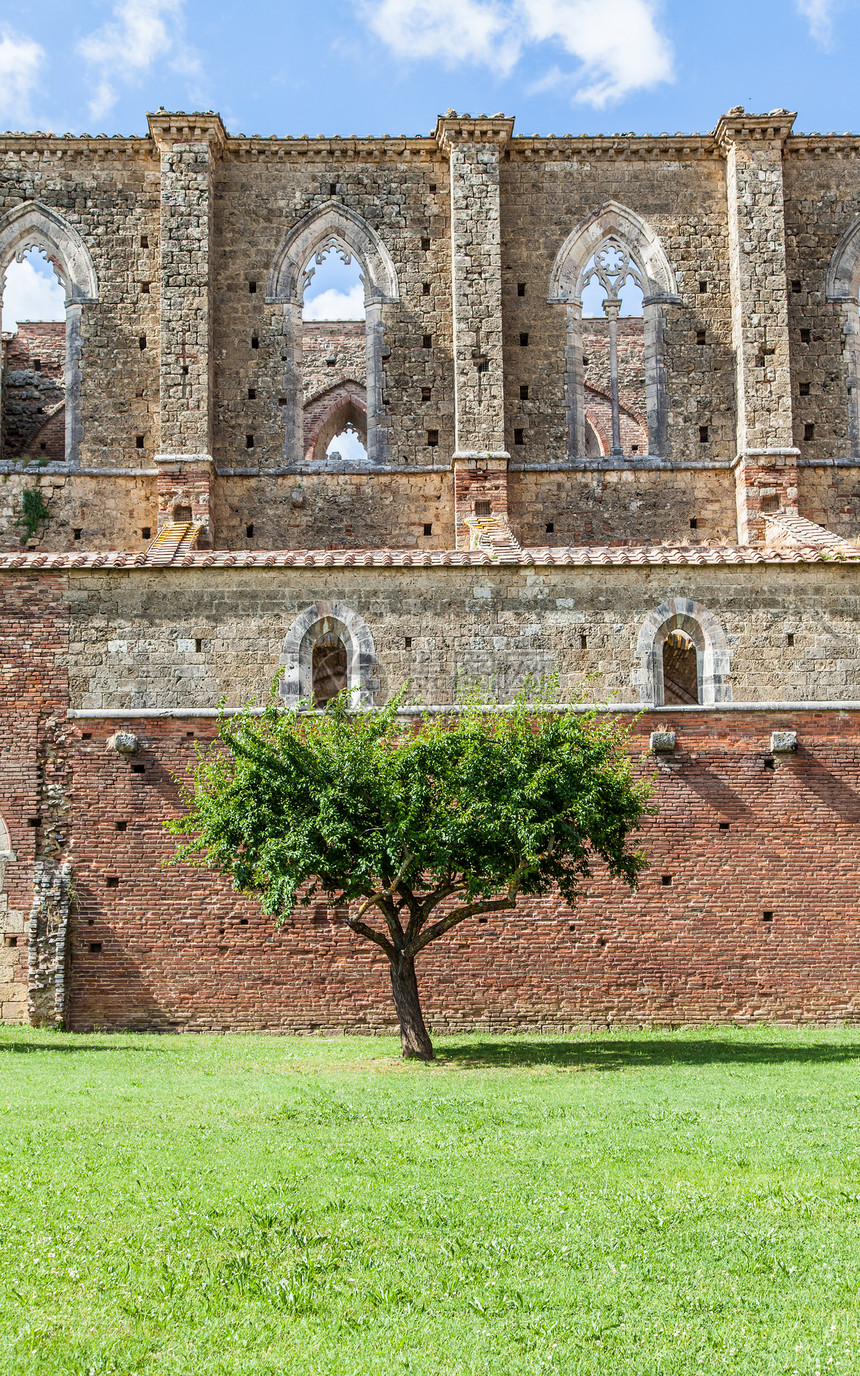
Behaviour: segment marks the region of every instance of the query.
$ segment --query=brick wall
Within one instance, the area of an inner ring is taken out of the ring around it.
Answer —
[[[857,714],[663,713],[637,722],[631,748],[638,759],[654,727],[677,731],[676,755],[657,766],[660,813],[643,831],[652,866],[634,895],[608,883],[599,869],[575,912],[554,899],[520,904],[514,917],[472,923],[422,954],[419,973],[427,1015],[435,1028],[556,1028],[609,1021],[685,1023],[727,1019],[855,1019],[860,1011],[860,935],[856,921],[856,875],[860,857],[860,718]],[[297,914],[278,932],[255,906],[203,871],[161,867],[173,844],[160,825],[178,806],[173,773],[185,771],[197,740],[209,737],[209,724],[150,720],[130,723],[143,744],[133,762],[105,748],[114,722],[78,723],[74,759],[76,909],[71,932],[70,1019],[71,1027],[366,1031],[390,1028],[392,1016],[385,964],[373,950],[340,928],[323,904]],[[770,731],[797,728],[801,744],[795,757],[768,770]],[[650,755],[637,767],[654,770]]]
[[[34,964],[31,1012],[36,1019],[51,1021],[58,931],[44,905],[33,905],[37,883],[45,890],[68,857],[71,834],[68,799],[69,772],[66,745],[68,686],[66,663],[68,627],[66,578],[58,575],[8,577],[3,584],[3,614],[0,625],[0,809],[15,860],[5,864],[0,906],[0,1021],[23,1021],[28,1008],[28,960]]]

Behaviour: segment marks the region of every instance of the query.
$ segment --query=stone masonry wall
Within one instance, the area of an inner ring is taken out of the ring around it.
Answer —
[[[442,704],[453,702],[458,673],[484,680],[500,701],[509,700],[528,676],[558,672],[560,698],[571,701],[583,692],[595,700],[635,701],[636,638],[647,615],[671,597],[693,598],[710,611],[724,629],[731,655],[730,683],[735,701],[860,700],[860,573],[855,565],[819,564],[689,567],[541,567],[261,569],[131,570],[120,577],[110,571],[71,570],[70,705],[91,710],[212,707],[224,696],[231,705],[268,692],[290,624],[306,607],[320,600],[341,603],[365,620],[377,648],[378,703],[409,681],[415,701]]]
[[[242,474],[274,473],[302,464],[285,442],[285,375],[289,355],[285,303],[266,299],[271,267],[284,236],[314,209],[334,205],[363,218],[392,259],[399,299],[382,307],[382,423],[391,467],[448,466],[455,448],[454,303],[458,289],[452,268],[451,171],[459,218],[455,238],[464,254],[490,252],[491,222],[498,212],[498,298],[467,283],[461,303],[463,422],[467,393],[487,392],[475,414],[485,426],[490,386],[505,397],[502,444],[518,463],[563,463],[568,442],[565,402],[565,306],[547,302],[552,265],[571,230],[610,202],[626,207],[656,235],[676,280],[677,294],[662,307],[669,461],[728,465],[737,454],[736,365],[732,325],[732,281],[743,292],[743,269],[732,274],[728,209],[740,199],[754,232],[746,255],[752,275],[769,292],[768,262],[784,261],[787,302],[774,301],[769,319],[781,338],[773,347],[757,325],[744,344],[744,385],[765,428],[776,424],[790,366],[790,441],[815,462],[851,458],[844,310],[826,299],[826,275],[835,245],[860,216],[860,166],[853,136],[793,135],[790,116],[758,117],[731,112],[715,135],[530,138],[510,135],[510,121],[445,116],[433,136],[404,139],[262,139],[225,136],[216,116],[153,116],[153,136],[137,140],[8,135],[1,137],[0,217],[31,201],[49,206],[80,236],[93,262],[99,297],[80,306],[82,469],[149,476],[172,428],[186,426],[195,387],[202,388],[200,445],[210,424],[216,509],[234,501],[217,489]],[[147,524],[105,487],[105,510],[117,519],[97,526],[92,548],[118,547]],[[332,545],[340,535],[291,518],[285,528],[266,522],[274,547]],[[380,542],[379,514],[361,506],[335,524],[359,545]],[[601,350],[587,341],[586,383],[605,392],[594,372]],[[634,326],[622,320],[622,393],[628,392],[626,352]],[[342,474],[331,472],[332,511],[341,513]],[[309,348],[304,387],[315,387],[319,361]],[[200,339],[189,334],[196,303],[207,316]],[[494,375],[496,329],[503,342],[503,382]],[[623,525],[603,532],[611,540],[631,538]],[[37,548],[57,547],[50,524]],[[216,548],[235,538],[215,528]],[[849,514],[834,497],[846,534]],[[177,281],[193,265],[193,284]],[[74,482],[62,500],[78,501]],[[536,510],[531,527],[548,524]],[[446,541],[454,544],[453,510]],[[67,529],[83,528],[74,512]],[[818,492],[815,511],[829,507]],[[680,509],[667,522],[683,525]]]
[[[624,468],[599,471],[540,471],[511,469],[508,482],[508,510],[511,527],[522,546],[563,546],[598,543],[612,545],[627,544],[640,545],[653,541],[685,545],[734,543],[736,538],[735,490],[730,470],[692,469],[680,471]]]

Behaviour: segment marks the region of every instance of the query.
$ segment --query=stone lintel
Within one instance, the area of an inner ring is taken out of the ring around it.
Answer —
[[[191,113],[159,111],[155,113],[148,113],[147,117],[150,134],[161,154],[176,143],[198,144],[207,143],[218,152],[223,151],[227,138],[227,133],[219,114],[212,112],[199,112]]]
[[[474,118],[467,114],[458,116],[454,110],[449,110],[446,115],[438,117],[434,135],[439,147],[449,153],[452,146],[459,143],[492,143],[502,146],[508,143],[513,133],[514,118],[499,114],[489,117],[482,115]]]
[[[718,147],[725,153],[732,144],[753,140],[783,143],[791,132],[797,114],[781,108],[765,114],[758,115],[746,112],[741,106],[732,109],[718,120],[714,133],[714,138]]]
[[[507,466],[510,462],[510,454],[506,451],[466,450],[459,450],[452,455],[452,465],[454,469],[466,467],[489,467],[496,468]]]
[[[154,455],[154,463],[161,466],[161,471],[168,471],[173,470],[182,471],[190,469],[195,470],[203,470],[214,473],[214,460],[211,454],[203,452],[190,454],[172,453],[163,453]]]

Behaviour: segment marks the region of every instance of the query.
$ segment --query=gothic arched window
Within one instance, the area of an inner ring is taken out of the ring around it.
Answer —
[[[679,301],[673,272],[657,235],[638,215],[617,203],[610,201],[571,232],[556,257],[550,281],[549,302],[566,306],[565,385],[569,458],[595,457],[595,448],[605,454],[623,455],[646,452],[658,456],[667,454],[667,395],[663,353],[664,307]],[[633,296],[642,324],[634,324]]]
[[[78,231],[51,208],[37,202],[25,202],[0,217],[0,293],[4,287],[10,296],[4,315],[9,318],[10,308],[16,308],[17,323],[22,318],[19,312],[36,310],[41,319],[19,328],[9,347],[7,363],[18,362],[30,383],[23,388],[33,403],[29,412],[11,401],[7,384],[5,401],[7,432],[3,437],[3,457],[17,457],[26,454],[37,460],[61,459],[73,466],[79,463],[82,434],[81,411],[81,311],[98,298],[98,283],[90,254]],[[29,290],[30,308],[19,298],[22,286]]]

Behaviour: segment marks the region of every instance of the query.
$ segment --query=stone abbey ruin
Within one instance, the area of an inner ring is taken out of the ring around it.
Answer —
[[[0,277],[34,249],[51,262],[65,292],[65,321],[28,322],[3,335],[0,512],[3,695],[0,809],[0,1015],[85,1028],[374,1029],[391,1025],[386,972],[324,905],[298,912],[283,930],[205,871],[162,868],[173,847],[161,824],[178,808],[176,778],[217,728],[218,705],[264,695],[280,666],[284,699],[325,701],[346,686],[359,704],[379,704],[408,680],[415,702],[450,707],[460,674],[483,680],[503,703],[532,675],[557,674],[561,699],[595,701],[631,720],[642,769],[657,771],[659,811],[643,834],[652,865],[637,893],[619,892],[598,872],[579,908],[535,901],[429,949],[421,971],[427,1017],[435,1027],[559,1027],[620,1021],[856,1018],[860,1012],[860,228],[860,135],[798,135],[786,110],[756,116],[735,108],[707,135],[520,137],[511,118],[445,114],[429,137],[334,138],[230,136],[216,114],[152,114],[147,137],[0,136]],[[361,271],[364,320],[312,320],[303,306],[315,270],[337,257]]]

